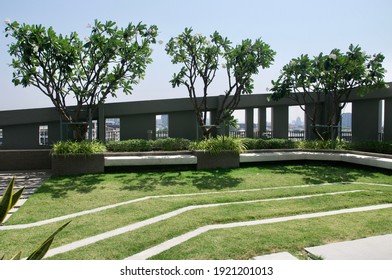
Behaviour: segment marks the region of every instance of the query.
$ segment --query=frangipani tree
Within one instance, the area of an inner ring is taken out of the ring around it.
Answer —
[[[6,37],[11,37],[15,40],[9,45],[9,53],[13,58],[11,66],[14,70],[12,83],[17,86],[35,86],[50,99],[65,122],[69,122],[75,133],[75,139],[80,140],[84,139],[87,131],[86,116],[85,112],[94,112],[100,103],[104,103],[108,96],[116,96],[118,90],[122,90],[125,94],[132,94],[133,85],[137,84],[144,76],[147,65],[152,62],[151,57],[151,44],[155,43],[157,34],[157,27],[153,25],[149,27],[141,23],[135,25],[131,23],[125,28],[118,28],[115,22],[109,21],[102,23],[96,20],[94,26],[87,26],[92,29],[90,35],[82,41],[74,31],[68,36],[58,35],[51,27],[47,29],[41,25],[30,25],[7,21]],[[70,96],[74,97],[76,105],[71,111],[66,100]]]
[[[297,102],[310,121],[314,132],[320,140],[335,140],[338,132],[337,128],[341,119],[341,112],[346,104],[349,97],[355,90],[359,95],[363,95],[372,90],[386,87],[384,76],[386,72],[382,65],[384,58],[382,54],[367,55],[359,46],[350,45],[348,50],[345,54],[338,49],[334,49],[327,55],[320,53],[317,57],[311,58],[307,55],[301,55],[300,57],[292,59],[288,64],[284,66],[279,77],[276,81],[272,81],[272,94],[269,99],[277,101],[283,98],[290,98]],[[320,107],[321,102],[325,102],[328,114],[324,124],[320,125],[320,116],[321,112]],[[331,128],[325,131],[325,127]]]
[[[226,120],[230,119],[232,114],[238,105],[242,94],[251,94],[253,90],[253,75],[258,74],[260,67],[267,68],[271,65],[274,59],[275,52],[271,49],[269,45],[258,39],[253,42],[249,39],[244,40],[239,44],[234,47],[229,39],[221,36],[218,32],[214,32],[209,38],[200,34],[193,34],[192,28],[186,28],[183,33],[171,39],[166,46],[166,52],[172,59],[172,63],[182,65],[180,71],[174,74],[173,79],[170,81],[173,87],[185,86],[186,87],[196,113],[197,120],[199,125],[202,129],[204,138],[208,138],[215,128],[220,125]],[[222,101],[216,113],[215,117],[211,122],[212,126],[207,127],[208,95],[211,94],[210,87],[216,76],[217,72],[220,68],[224,71],[227,77],[227,88],[224,92]]]

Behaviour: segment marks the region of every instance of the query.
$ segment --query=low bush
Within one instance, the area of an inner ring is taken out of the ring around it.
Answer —
[[[202,150],[212,154],[217,154],[224,151],[231,151],[235,152],[239,154],[245,151],[246,147],[241,140],[242,139],[236,138],[227,137],[223,138],[222,136],[217,136],[219,137],[203,140],[198,142],[194,142],[190,145],[190,149],[193,150]]]
[[[392,154],[392,142],[387,142],[389,141],[384,142],[372,141],[366,141],[364,142],[356,142],[350,143],[349,147],[347,149],[360,151],[377,153]]]
[[[130,140],[115,141],[111,141],[105,144],[108,151],[115,152],[137,152],[152,151],[153,147],[152,141],[151,140],[139,139],[128,139]]]
[[[334,141],[330,140],[326,141],[316,140],[303,140],[305,141],[300,141],[296,142],[296,147],[300,149],[313,149],[318,150],[323,149],[340,150],[344,150],[349,149],[350,145],[350,143],[345,141]]]
[[[248,150],[265,149],[292,149],[296,148],[296,144],[294,141],[285,139],[260,139],[244,138],[246,139],[241,139],[241,140],[243,144]]]
[[[181,138],[164,138],[162,139],[158,139],[152,142],[153,150],[166,151],[171,151],[188,150],[190,146],[191,142],[190,140]]]
[[[65,156],[70,155],[90,155],[104,152],[107,150],[106,149],[105,145],[100,142],[96,141],[83,141],[79,142],[71,141],[61,141],[54,144],[52,150],[51,154],[55,156],[61,155]]]

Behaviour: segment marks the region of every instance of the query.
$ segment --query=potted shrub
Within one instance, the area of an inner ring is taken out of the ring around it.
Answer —
[[[200,170],[204,169],[225,168],[234,168],[239,167],[239,157],[240,153],[244,152],[246,149],[242,142],[238,139],[234,139],[229,137],[218,136],[217,138],[212,138],[203,140],[199,142],[194,143],[191,148],[197,157],[197,169]]]
[[[104,157],[103,152],[106,152],[106,148],[102,143],[95,141],[90,142],[88,141],[75,142],[69,141],[62,141],[54,144],[52,151],[52,175],[73,175],[95,173],[104,173]]]

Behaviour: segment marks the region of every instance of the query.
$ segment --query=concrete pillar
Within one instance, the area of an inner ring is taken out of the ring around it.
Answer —
[[[390,99],[385,99],[384,112],[384,141],[392,141],[392,98],[388,98]]]
[[[266,107],[259,107],[258,110],[258,119],[259,133],[258,137],[260,137],[261,138],[266,131],[267,122],[266,119]]]
[[[120,119],[120,140],[135,139],[148,139],[148,130],[152,130],[155,138],[156,128],[156,114],[141,114],[139,115],[134,115],[122,116]]]
[[[308,116],[313,116],[315,109],[317,113],[315,124],[316,125],[325,125],[324,116],[325,115],[324,110],[324,105],[322,104],[317,104],[319,105],[313,104],[307,104],[305,107],[305,139],[308,140],[315,140],[319,139],[315,132],[314,131],[314,127],[312,123],[312,122]],[[323,131],[323,128],[320,127],[320,131]]]
[[[277,107],[272,107],[272,128],[273,138],[289,139],[288,138],[288,131],[289,127],[288,123],[289,113],[288,106],[275,106]]]
[[[171,112],[169,115],[169,136],[172,138],[186,138],[192,140],[196,140],[197,136],[197,130],[198,126],[195,115],[194,111],[181,111],[179,112]]]
[[[378,141],[379,116],[380,112],[379,100],[361,100],[352,102],[352,136],[353,142],[358,141]]]
[[[247,108],[245,111],[245,118],[246,136],[248,138],[254,138],[254,109],[252,108]]]

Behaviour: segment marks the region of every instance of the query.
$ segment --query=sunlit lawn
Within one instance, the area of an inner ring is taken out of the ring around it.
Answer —
[[[6,224],[19,224],[33,222],[143,197],[150,196],[150,199],[95,213],[73,218],[71,223],[57,237],[52,248],[85,238],[191,205],[197,205],[265,199],[357,190],[361,192],[279,201],[273,201],[220,206],[189,211],[163,221],[53,257],[55,259],[122,259],[184,233],[205,225],[255,220],[267,218],[387,203],[392,203],[392,187],[363,184],[342,184],[317,186],[317,184],[340,182],[354,182],[386,184],[392,184],[392,180],[389,175],[376,171],[340,166],[301,164],[287,164],[243,168],[228,170],[119,173],[52,178],[44,184]],[[348,214],[330,217],[260,226],[213,231],[202,235],[159,255],[153,258],[172,259],[244,259],[281,250],[289,251],[301,257],[302,249],[307,246],[322,244],[332,241],[353,239],[365,236],[392,233],[392,210],[379,210],[365,213]],[[4,252],[8,258],[20,249],[25,256],[30,252],[54,230],[66,221],[23,230],[0,231],[0,257]],[[153,197],[171,194],[184,194],[176,197]],[[305,184],[310,186],[299,188],[284,188],[288,186],[297,186]]]

